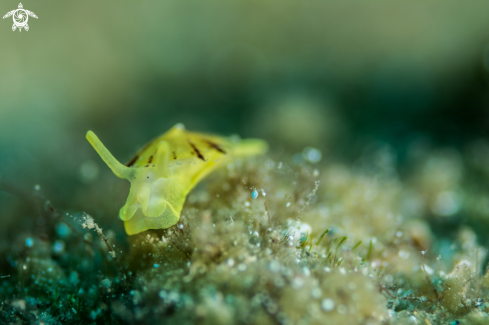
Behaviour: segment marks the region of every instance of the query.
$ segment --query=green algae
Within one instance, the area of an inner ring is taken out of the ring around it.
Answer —
[[[40,236],[27,229],[18,232],[11,246],[2,248],[2,276],[0,288],[0,318],[4,323],[21,324],[105,323],[118,324],[140,323],[223,324],[446,324],[457,321],[461,324],[482,324],[487,320],[488,278],[484,273],[487,251],[470,224],[453,226],[451,238],[435,226],[463,217],[474,221],[472,200],[486,200],[483,193],[465,200],[476,184],[474,178],[463,176],[479,172],[468,164],[473,158],[442,150],[419,154],[413,163],[414,168],[401,178],[392,164],[375,165],[376,154],[365,158],[366,164],[354,166],[328,161],[318,165],[284,163],[268,157],[241,161],[228,165],[199,186],[188,196],[179,224],[166,230],[154,230],[127,237],[121,228],[100,228],[96,215],[60,212],[50,203],[45,204],[47,236]],[[481,208],[478,213],[485,216],[489,213]],[[252,199],[254,190],[261,194]],[[444,166],[441,173],[436,166]]]

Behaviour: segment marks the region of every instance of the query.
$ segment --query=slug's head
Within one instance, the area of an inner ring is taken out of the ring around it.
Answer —
[[[161,142],[158,147],[151,165],[127,167],[115,159],[92,131],[88,131],[87,135],[87,139],[116,176],[120,178],[127,179],[131,184],[130,192],[125,205],[120,210],[119,216],[125,223],[126,232],[131,235],[150,229],[160,229],[170,227],[178,222],[180,213],[175,210],[175,202],[178,207],[178,199],[181,188],[171,175],[168,166],[168,155],[169,151],[167,142]]]

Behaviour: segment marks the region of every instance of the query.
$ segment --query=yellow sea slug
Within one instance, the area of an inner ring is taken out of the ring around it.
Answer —
[[[218,136],[186,131],[182,124],[177,124],[167,132],[146,145],[125,165],[118,162],[91,130],[87,132],[86,138],[117,177],[126,179],[131,183],[130,192],[125,205],[120,209],[119,216],[123,220],[127,234],[132,235],[151,229],[165,229],[177,223],[187,195],[196,184],[217,167],[226,164],[232,159],[242,156],[257,155],[265,153],[268,147],[265,141],[257,139],[235,140]]]

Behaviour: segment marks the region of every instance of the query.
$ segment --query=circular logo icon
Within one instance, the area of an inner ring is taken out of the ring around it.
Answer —
[[[14,22],[18,27],[24,26],[26,25],[28,20],[28,16],[25,10],[21,9],[17,9],[13,16]]]

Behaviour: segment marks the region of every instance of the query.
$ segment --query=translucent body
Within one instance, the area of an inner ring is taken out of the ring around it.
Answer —
[[[131,235],[150,229],[162,229],[167,228],[177,223],[187,195],[198,182],[216,168],[239,156],[257,155],[266,152],[268,146],[264,141],[256,139],[236,140],[205,134],[189,132],[184,129],[183,125],[178,124],[166,133],[149,143],[134,156],[126,166],[118,162],[110,153],[92,131],[87,131],[87,139],[107,164],[118,177],[126,179],[131,182],[130,192],[125,205],[120,210],[119,216],[124,221],[126,232]]]

